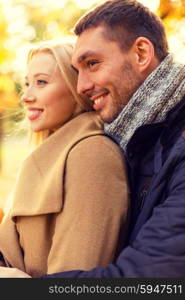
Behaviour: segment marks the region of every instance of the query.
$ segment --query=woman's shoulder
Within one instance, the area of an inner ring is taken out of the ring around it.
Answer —
[[[74,146],[71,150],[70,156],[72,156],[81,159],[87,158],[97,160],[97,159],[101,159],[102,161],[106,161],[107,159],[111,159],[116,160],[114,159],[122,160],[123,158],[123,153],[120,147],[111,139],[103,133],[104,134],[99,134],[85,137],[85,138],[81,140],[77,143]]]
[[[91,148],[95,150],[96,148],[103,151],[114,151],[122,153],[122,151],[118,144],[114,141],[108,136],[105,133],[103,129],[103,122],[99,116],[96,112],[87,112],[89,113],[84,113],[78,116],[76,120],[74,120],[73,125],[81,124],[78,129],[80,133],[85,132],[87,133],[83,136],[83,137],[79,139],[78,143],[75,144],[75,152],[77,149],[81,150],[81,148],[87,149],[87,150],[91,149]],[[77,131],[77,126],[76,129]]]
[[[102,131],[103,133],[103,122],[100,117],[96,112],[92,111],[93,112],[85,112],[80,114],[71,120],[68,124],[66,122],[66,127],[71,127],[75,128],[75,131],[78,132],[78,131],[81,132],[89,131],[90,132],[99,130],[101,134]]]
[[[126,181],[125,180],[126,162],[123,154],[121,150],[118,145],[105,135],[98,135],[94,136],[91,136],[84,139],[77,143],[70,151],[67,156],[66,165],[68,176],[76,176],[88,180],[93,177],[95,181],[97,180],[101,180],[103,174],[107,176],[111,173],[113,177],[118,176],[120,180]]]

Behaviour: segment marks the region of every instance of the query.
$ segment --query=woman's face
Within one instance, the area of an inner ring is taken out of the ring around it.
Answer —
[[[27,111],[27,116],[30,122],[31,128],[32,131],[36,132],[48,129],[49,130],[54,130],[58,128],[67,121],[71,118],[74,113],[76,107],[76,103],[70,91],[66,85],[63,79],[60,71],[53,56],[48,53],[42,53],[42,52],[34,55],[28,65],[26,80],[26,89],[21,99],[24,104]]]

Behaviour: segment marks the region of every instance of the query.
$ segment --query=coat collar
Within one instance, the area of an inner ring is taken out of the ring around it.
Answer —
[[[11,213],[12,217],[19,216],[26,216],[53,213],[59,212],[62,208],[64,195],[63,194],[63,185],[65,170],[65,166],[68,154],[73,147],[79,142],[87,137],[99,134],[103,134],[102,123],[95,112],[88,112],[80,115],[68,122],[49,137],[33,152],[31,154],[24,162],[17,181]]]

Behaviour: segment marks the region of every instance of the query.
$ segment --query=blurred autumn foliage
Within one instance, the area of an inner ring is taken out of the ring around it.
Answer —
[[[6,1],[0,0],[0,88],[0,145],[2,144],[1,139],[3,135],[3,120],[10,120],[13,127],[17,120],[21,120],[21,109],[18,102],[19,96],[21,89],[21,75],[25,75],[23,73],[27,51],[32,43],[42,40],[54,39],[60,39],[73,34],[71,29],[82,14],[86,12],[87,6],[88,9],[104,1],[86,0],[6,0]],[[155,12],[160,16],[164,23],[168,37],[171,51],[174,52],[178,60],[185,62],[184,56],[185,44],[185,0],[138,0],[151,8],[155,6]],[[14,115],[14,110],[16,113],[16,118]]]

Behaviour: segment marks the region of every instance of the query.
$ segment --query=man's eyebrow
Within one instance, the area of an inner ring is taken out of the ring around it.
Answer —
[[[78,64],[79,63],[83,62],[86,58],[92,56],[96,54],[94,51],[90,50],[87,51],[78,57],[77,62],[78,60]]]
[[[96,54],[96,52],[91,50],[89,50],[87,51],[81,55],[77,58],[77,63],[81,63],[82,62],[89,57],[90,57]],[[70,66],[78,73],[79,72],[77,68],[72,65]]]

